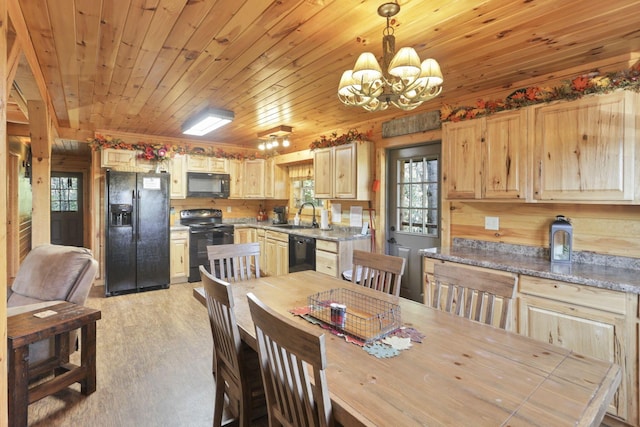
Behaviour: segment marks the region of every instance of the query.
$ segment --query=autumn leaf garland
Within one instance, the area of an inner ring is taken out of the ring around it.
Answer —
[[[475,106],[464,106],[456,107],[446,104],[441,107],[440,112],[441,122],[455,122],[485,116],[501,111],[515,109],[530,105],[558,100],[573,100],[588,94],[611,92],[618,89],[640,91],[640,61],[628,70],[601,75],[597,73],[593,75],[579,76],[556,87],[529,87],[516,90],[503,100],[478,100]]]

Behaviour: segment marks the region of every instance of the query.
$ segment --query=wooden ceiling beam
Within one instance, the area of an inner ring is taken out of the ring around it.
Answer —
[[[31,39],[24,17],[19,0],[7,0],[7,7],[8,15],[15,29],[17,37],[32,74],[38,87],[41,99],[44,99],[48,109],[53,112],[53,105],[47,91],[47,87],[43,73],[34,48]],[[59,126],[57,116],[52,113],[52,122],[56,128]]]
[[[8,121],[7,126],[7,135],[9,136],[30,137],[30,132],[28,124],[22,124]]]

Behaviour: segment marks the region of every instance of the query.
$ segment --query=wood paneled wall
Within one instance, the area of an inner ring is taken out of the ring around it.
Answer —
[[[571,219],[574,239],[573,248],[577,251],[590,251],[605,254],[640,258],[640,206],[567,204],[523,204],[472,202],[451,202],[450,207],[451,239],[458,237],[539,247],[549,247],[549,228],[556,215],[564,215]],[[484,230],[484,216],[499,217],[499,231]]]

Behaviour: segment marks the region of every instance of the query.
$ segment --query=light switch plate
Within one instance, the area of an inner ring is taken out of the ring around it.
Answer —
[[[499,217],[485,217],[485,229],[488,230],[499,230]]]
[[[232,208],[231,206],[227,206],[227,209],[226,209],[228,213],[232,212]]]

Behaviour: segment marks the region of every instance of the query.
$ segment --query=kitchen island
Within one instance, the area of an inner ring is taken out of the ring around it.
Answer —
[[[454,239],[454,245],[449,248],[433,248],[423,249],[424,303],[431,304],[434,264],[439,263],[454,263],[470,269],[485,269],[502,274],[512,275],[518,278],[517,293],[510,329],[524,335],[587,355],[616,363],[622,367],[622,382],[608,410],[607,424],[616,425],[618,419],[635,426],[640,425],[640,417],[638,405],[638,348],[640,321],[638,312],[640,289],[640,265],[638,259],[602,255],[588,252],[574,253],[575,262],[568,264],[552,264],[548,257],[548,249],[537,248],[464,239]]]

